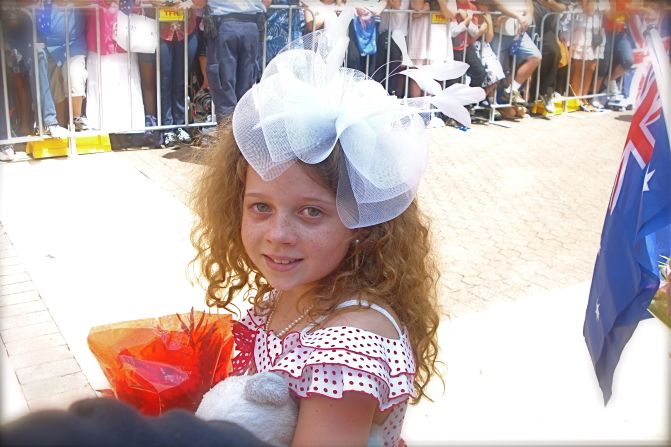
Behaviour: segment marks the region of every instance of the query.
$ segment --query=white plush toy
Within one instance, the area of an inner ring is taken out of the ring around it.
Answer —
[[[296,425],[298,412],[298,407],[296,402],[289,392],[287,384],[283,378],[276,374],[268,372],[264,372],[251,375],[231,376],[216,385],[205,394],[196,412],[196,416],[200,417],[206,420],[223,420],[236,423],[252,433],[258,438],[263,441],[276,446],[288,446],[291,442]]]
[[[237,424],[249,431],[262,441],[277,446],[287,446],[291,444],[297,421],[298,413],[298,406],[296,400],[291,396],[286,381],[279,375],[269,372],[263,372],[251,375],[232,376],[217,384],[205,394],[196,412],[196,416],[206,420],[219,420],[232,422]],[[368,446],[382,446],[381,428],[375,424],[368,441]]]

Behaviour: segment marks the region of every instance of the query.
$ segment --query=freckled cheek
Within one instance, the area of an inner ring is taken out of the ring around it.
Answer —
[[[262,234],[259,228],[259,225],[250,220],[245,218],[243,214],[241,225],[241,237],[244,248],[248,255],[252,255],[254,253],[250,253],[259,242]]]
[[[303,243],[309,246],[313,252],[320,253],[328,257],[339,256],[343,256],[347,253],[349,236],[336,231],[332,232],[321,232],[304,232],[302,237]]]

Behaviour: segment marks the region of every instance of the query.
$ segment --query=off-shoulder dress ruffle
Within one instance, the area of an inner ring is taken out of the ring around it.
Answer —
[[[251,309],[233,328],[238,353],[234,360],[234,372],[246,371],[253,359],[253,370],[260,372],[269,371],[281,374],[288,382],[290,390],[299,397],[304,398],[316,394],[338,399],[346,392],[353,391],[365,393],[377,399],[379,411],[392,410],[382,427],[382,436],[385,447],[398,445],[403,420],[409,397],[415,396],[413,382],[415,375],[415,364],[406,329],[402,333],[400,339],[391,339],[358,328],[343,326],[319,328],[312,331],[290,332],[281,340],[271,331],[265,332],[266,315],[256,315]]]

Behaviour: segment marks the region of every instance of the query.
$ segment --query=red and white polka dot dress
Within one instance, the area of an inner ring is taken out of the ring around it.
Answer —
[[[404,328],[399,339],[391,339],[360,329],[346,326],[321,328],[310,331],[290,332],[281,340],[271,331],[265,332],[266,315],[257,315],[251,309],[233,328],[238,355],[233,359],[234,374],[247,370],[252,360],[251,370],[258,372],[270,371],[281,374],[288,382],[289,390],[302,399],[315,394],[341,399],[344,391],[356,391],[368,394],[378,399],[378,409],[382,412],[391,408],[391,412],[381,427],[384,447],[398,446],[402,425],[409,397],[416,395],[413,385],[415,374],[415,364],[407,332]]]

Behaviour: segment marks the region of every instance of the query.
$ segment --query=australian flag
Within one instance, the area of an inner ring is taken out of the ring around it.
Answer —
[[[671,256],[671,150],[662,101],[668,100],[662,95],[652,66],[642,80],[642,85],[611,195],[601,237],[601,243],[595,265],[583,331],[605,403],[611,398],[614,371],[624,348],[636,328],[639,321],[650,316],[647,309],[661,282],[658,264],[664,256]]]

